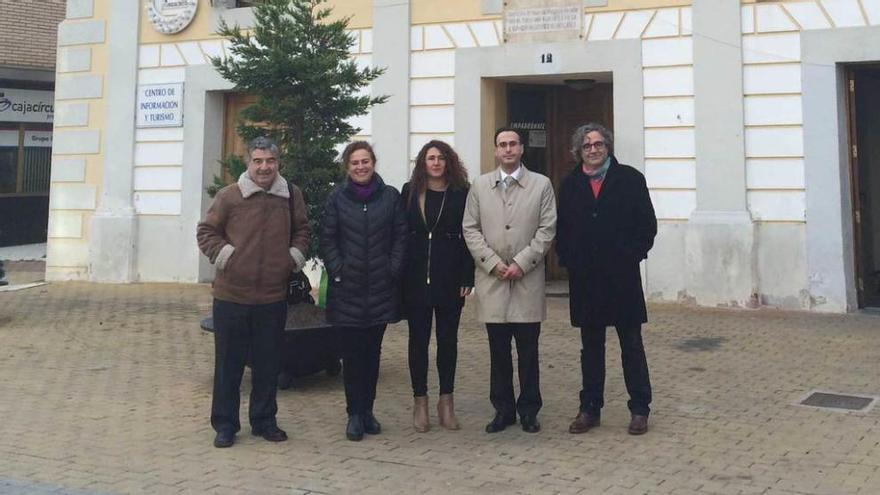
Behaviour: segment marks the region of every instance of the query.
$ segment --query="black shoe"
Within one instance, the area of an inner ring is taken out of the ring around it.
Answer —
[[[515,424],[516,420],[515,416],[510,417],[506,417],[499,413],[496,414],[492,421],[486,425],[485,430],[488,433],[494,433],[502,431],[506,429],[506,427]]]
[[[234,443],[234,433],[230,431],[218,431],[213,442],[214,447],[219,448],[226,448],[231,447]]]
[[[358,414],[353,414],[349,416],[346,432],[346,437],[352,441],[362,441],[364,434],[364,421],[362,416]]]
[[[538,421],[536,416],[522,416],[520,421],[522,430],[528,433],[535,433],[539,432],[541,427]]]
[[[381,433],[381,425],[376,419],[372,412],[368,412],[363,414],[363,419],[364,433],[372,435],[377,435]]]
[[[271,442],[282,442],[288,439],[287,433],[276,426],[278,425],[268,425],[270,426],[258,427],[252,427],[252,435],[256,436],[260,436]]]

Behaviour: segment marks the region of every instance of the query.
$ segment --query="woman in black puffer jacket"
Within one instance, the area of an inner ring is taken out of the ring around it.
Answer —
[[[375,155],[370,144],[357,140],[346,147],[341,157],[348,177],[328,197],[321,241],[321,252],[329,280],[326,309],[328,322],[339,329],[348,418],[346,433],[348,439],[359,442],[365,433],[378,434],[382,429],[372,412],[378,377],[382,341],[387,324],[400,321],[399,280],[404,267],[407,230],[405,214],[396,189],[385,184],[375,171]]]

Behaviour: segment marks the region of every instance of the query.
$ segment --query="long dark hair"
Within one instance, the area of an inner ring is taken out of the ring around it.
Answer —
[[[468,174],[461,162],[458,155],[450,145],[443,141],[437,140],[431,140],[422,147],[417,156],[410,180],[410,184],[408,202],[410,202],[414,194],[418,195],[425,191],[427,186],[426,154],[432,148],[437,148],[446,159],[446,165],[444,175],[448,185],[451,189],[462,190],[467,189],[469,185]]]

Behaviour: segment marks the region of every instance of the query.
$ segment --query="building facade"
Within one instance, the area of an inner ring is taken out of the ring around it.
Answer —
[[[18,2],[10,0],[0,0],[0,247],[45,242],[47,234],[54,97],[54,85],[56,70],[56,32],[58,24],[65,18],[65,0],[49,0],[42,2]]]
[[[767,306],[834,312],[880,305],[880,176],[876,91],[880,58],[880,0],[570,0],[444,0],[334,0],[334,15],[351,17],[352,55],[361,64],[387,67],[386,73],[372,84],[373,93],[390,95],[389,101],[356,121],[361,137],[375,143],[379,170],[387,181],[398,186],[407,180],[413,157],[429,138],[445,139],[457,148],[472,176],[492,169],[492,130],[505,123],[521,128],[528,139],[527,164],[558,183],[573,163],[566,150],[573,127],[587,121],[599,121],[614,129],[617,158],[645,172],[660,225],[656,244],[642,270],[649,300],[743,307]],[[242,98],[213,69],[207,57],[226,56],[226,44],[213,34],[221,18],[246,26],[254,21],[252,11],[229,0],[68,0],[68,17],[58,29],[59,63],[50,211],[47,275],[52,280],[84,279],[109,282],[204,281],[213,275],[195,246],[195,226],[210,201],[204,189],[219,171],[217,160],[237,147],[230,123]],[[551,276],[564,278],[564,271],[551,267]]]

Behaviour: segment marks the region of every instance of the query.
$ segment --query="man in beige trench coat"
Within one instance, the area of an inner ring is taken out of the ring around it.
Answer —
[[[470,189],[463,220],[464,237],[475,262],[475,293],[478,319],[486,324],[490,348],[490,400],[496,411],[495,417],[486,427],[486,433],[496,433],[515,423],[518,412],[523,431],[534,433],[540,430],[537,414],[542,405],[539,383],[538,340],[541,322],[546,318],[545,291],[545,257],[555,236],[556,214],[555,198],[551,183],[547,177],[530,171],[520,162],[524,149],[519,133],[511,128],[503,127],[495,132],[495,158],[499,168],[477,178]],[[516,342],[520,388],[519,398],[515,400],[513,391],[511,344],[513,338]]]

